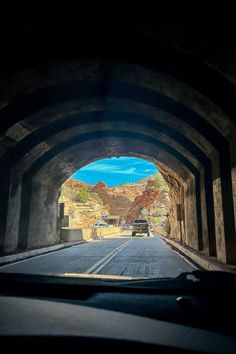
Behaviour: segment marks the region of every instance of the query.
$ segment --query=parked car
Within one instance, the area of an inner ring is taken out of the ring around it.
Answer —
[[[150,236],[148,221],[145,219],[136,219],[132,225],[132,236],[135,236],[138,232],[139,234],[146,233],[148,237],[149,236]]]
[[[109,227],[109,225],[105,222],[96,222],[94,225],[94,227]]]
[[[164,222],[162,221],[158,223],[157,226],[162,227],[164,226]]]
[[[132,229],[132,225],[130,224],[124,224],[122,227],[123,230],[131,230]]]

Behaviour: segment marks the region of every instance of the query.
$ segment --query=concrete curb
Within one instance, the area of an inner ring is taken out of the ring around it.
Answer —
[[[157,233],[167,244],[171,245],[179,251],[190,260],[201,267],[202,268],[206,270],[213,271],[222,271],[231,272],[235,274],[236,274],[236,266],[233,266],[220,263],[216,260],[207,258],[207,256],[201,255],[196,253],[196,251],[188,249],[188,248],[172,240],[167,238],[161,234]]]
[[[52,252],[66,248],[79,244],[88,242],[86,241],[88,240],[80,240],[82,241],[78,241],[63,243],[38,249],[31,250],[14,254],[1,257],[0,258],[0,266],[3,265],[21,260],[48,253]]]

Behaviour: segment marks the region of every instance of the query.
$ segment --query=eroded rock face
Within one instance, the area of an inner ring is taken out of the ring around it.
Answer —
[[[140,182],[129,184],[125,184],[117,187],[109,188],[102,182],[100,182],[92,189],[98,193],[104,204],[108,204],[110,207],[110,214],[119,215],[121,219],[128,223],[132,223],[135,219],[144,217],[152,214],[151,211],[156,208],[156,210],[161,203],[167,211],[169,207],[169,200],[168,193],[160,189],[155,186],[155,182],[150,176],[150,179],[140,181]]]
[[[97,185],[92,188],[93,191],[97,192],[99,196],[105,205],[109,205],[110,213],[112,215],[119,215],[124,221],[131,207],[133,200],[142,192],[143,188],[142,186],[138,187],[133,185],[124,185],[112,188],[108,188],[105,183],[101,181]]]
[[[165,193],[153,187],[152,181],[149,181],[146,187],[146,188],[141,195],[137,196],[132,204],[128,214],[127,214],[126,218],[126,222],[128,223],[132,223],[135,219],[142,218],[142,213],[149,215],[150,212],[153,205],[157,200],[161,201],[167,198],[166,197]]]
[[[180,223],[177,219],[177,204],[183,205],[183,195],[181,191],[183,191],[183,183],[180,177],[176,174],[170,169],[166,166],[160,163],[159,162],[158,168],[167,184],[169,188],[169,210],[168,221],[166,229],[167,235],[169,237],[175,239],[179,241],[184,241],[185,238],[183,232],[184,228],[182,226],[182,231],[180,229]],[[181,231],[182,233],[181,237]]]
[[[109,188],[102,180],[94,186],[92,186],[79,181],[69,180],[65,182],[63,192],[60,198],[60,202],[65,202],[65,213],[70,216],[70,226],[75,227],[88,226],[100,219],[102,215],[119,215],[122,222],[132,223],[134,219],[154,214],[155,212],[161,205],[167,211],[169,207],[169,202],[168,193],[155,185],[155,181],[150,176],[150,179],[143,180],[136,183],[124,184],[120,186]],[[79,201],[79,191],[84,188],[87,189],[88,193],[87,200],[83,202]]]
[[[97,192],[102,191],[108,191],[109,189],[106,184],[102,181],[101,181],[95,185],[92,189],[93,190]]]
[[[65,215],[69,215],[69,227],[73,228],[77,228],[88,227],[93,224],[103,215],[109,213],[102,201],[98,198],[96,193],[90,193],[91,186],[85,183],[78,181],[73,180],[69,180],[64,183],[59,201],[60,203],[64,203],[65,206],[64,211]],[[86,201],[80,201],[79,196],[79,191],[84,187],[88,192],[88,196]]]
[[[65,204],[65,214],[69,216],[69,227],[87,227],[92,224],[101,219],[101,215],[120,215],[121,220],[125,220],[128,213],[135,198],[143,192],[145,186],[142,184],[126,185],[110,188],[102,181],[93,186],[87,184],[79,181],[69,180],[64,183],[59,201],[60,202]],[[88,194],[86,201],[80,201],[79,192],[83,188],[87,189]]]

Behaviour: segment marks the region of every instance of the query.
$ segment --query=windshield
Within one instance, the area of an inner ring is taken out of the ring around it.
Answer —
[[[218,58],[217,64],[208,62],[215,54],[211,57],[197,55],[196,62],[187,48],[181,50],[178,43],[173,44],[176,51],[180,51],[184,58],[170,55],[162,57],[151,45],[156,40],[143,30],[141,36],[148,41],[134,50],[128,45],[132,58],[126,58],[126,50],[119,50],[112,56],[103,56],[103,46],[98,45],[93,54],[80,52],[80,46],[75,46],[80,59],[64,55],[57,62],[56,53],[49,56],[48,61],[40,54],[32,63],[28,57],[21,61],[22,67],[12,63],[19,55],[12,56],[5,62],[13,65],[12,70],[4,72],[1,80],[0,109],[1,122],[0,151],[0,272],[17,273],[77,275],[142,278],[174,278],[182,273],[198,269],[214,270],[219,269],[231,269],[236,263],[236,242],[235,231],[236,209],[236,138],[233,84],[236,80],[224,71],[232,65],[223,65],[222,74],[216,65],[225,62]],[[145,44],[152,52],[145,54]],[[96,56],[96,50],[101,50],[100,56]],[[131,33],[129,39],[137,38]],[[137,54],[142,48],[143,56]]]
[[[1,351],[10,354],[14,350],[26,354],[37,350],[64,353],[95,347],[95,354],[125,351],[129,353],[236,353],[235,307],[236,241],[236,11],[225,2],[214,2],[208,12],[206,4],[189,2],[181,7],[180,2],[130,2],[122,3],[96,1],[56,2],[50,10],[50,2],[30,2],[24,10],[22,2],[2,1],[0,15],[0,289],[0,324]]]

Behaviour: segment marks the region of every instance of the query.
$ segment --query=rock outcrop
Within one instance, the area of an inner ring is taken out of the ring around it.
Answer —
[[[124,187],[122,188],[118,187],[108,188],[105,183],[101,181],[97,185],[92,188],[92,191],[96,192],[99,196],[105,205],[109,205],[110,213],[112,215],[119,215],[123,221],[124,220],[126,219],[127,214],[131,208],[132,202],[136,196],[141,192],[137,190],[131,190],[127,187],[122,186]]]
[[[135,183],[130,183],[115,187],[109,188],[102,180],[94,186],[89,185],[79,181],[71,180],[66,181],[62,189],[60,201],[65,203],[65,213],[70,216],[70,227],[84,227],[92,224],[96,221],[100,219],[102,215],[116,215],[120,216],[120,220],[124,222],[130,223],[137,218],[146,216],[159,215],[158,210],[161,206],[167,212],[169,205],[168,193],[164,190],[161,185],[156,185],[155,175]],[[87,196],[87,200],[80,201],[80,192],[82,188],[86,190],[83,196]],[[161,182],[165,184],[164,180],[160,176]]]
[[[169,189],[169,211],[167,219],[168,219],[166,230],[167,234],[170,238],[176,239],[178,241],[185,242],[184,227],[184,221],[185,220],[181,221],[183,227],[180,227],[180,221],[177,220],[177,204],[184,206],[183,197],[184,193],[183,192],[183,183],[182,179],[165,165],[159,163],[158,168],[167,184]]]
[[[127,223],[131,223],[136,219],[141,218],[145,216],[150,216],[152,207],[158,200],[158,203],[163,203],[167,204],[167,194],[162,191],[154,187],[153,181],[151,179],[147,184],[145,189],[141,195],[137,196],[132,204],[132,205],[128,214],[127,213],[126,221]]]
[[[73,180],[69,180],[64,183],[62,188],[61,193],[59,200],[60,203],[64,203],[64,211],[65,215],[69,215],[69,227],[76,228],[87,227],[94,223],[101,218],[102,215],[109,214],[109,211],[102,201],[99,197],[97,193],[90,193],[91,186],[82,182]],[[88,191],[88,196],[86,201],[81,202],[79,198],[79,192],[83,187]]]

